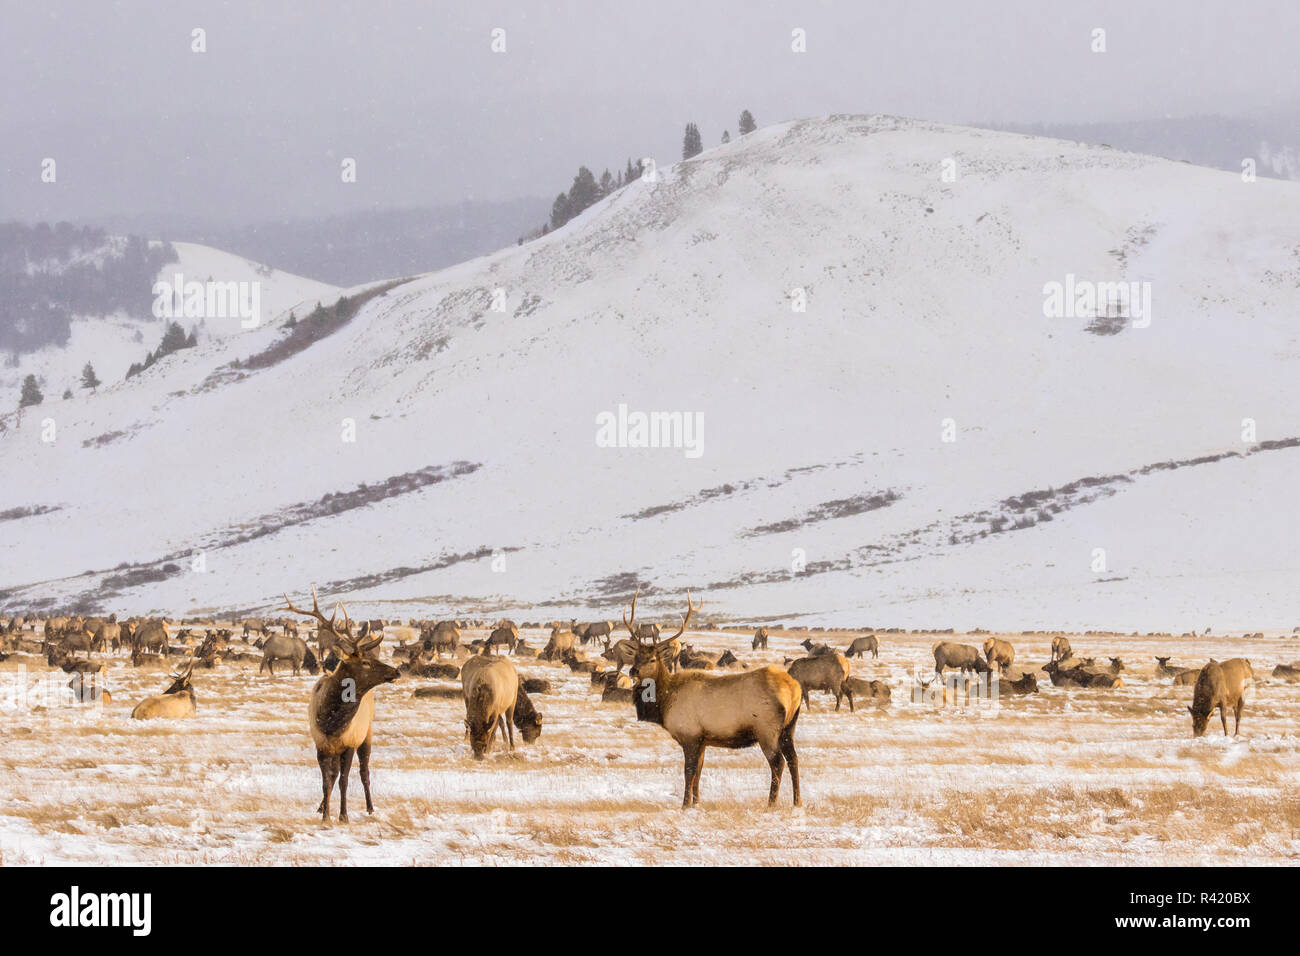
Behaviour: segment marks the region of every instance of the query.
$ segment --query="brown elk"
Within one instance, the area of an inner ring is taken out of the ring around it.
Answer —
[[[850,666],[845,656],[836,651],[826,654],[801,658],[789,664],[788,673],[801,685],[803,702],[811,706],[809,695],[810,690],[821,690],[831,693],[835,698],[835,710],[839,710],[842,697],[847,696],[851,713],[854,709],[853,687],[849,682]]]
[[[633,597],[630,621],[626,612],[622,618],[630,635],[637,640],[637,656],[631,672],[636,685],[633,699],[638,720],[660,724],[684,750],[684,809],[699,803],[700,778],[707,746],[740,749],[758,744],[771,769],[769,804],[776,803],[784,764],[790,764],[794,805],[799,807],[801,801],[794,733],[801,706],[802,690],[797,681],[778,667],[769,666],[738,674],[713,675],[698,671],[670,672],[664,661],[665,642],[641,642],[641,631],[635,627],[636,596]],[[669,640],[681,638],[695,609],[688,594],[688,608],[678,632]]]
[[[766,650],[768,646],[769,633],[765,627],[760,627],[755,632],[752,642],[752,650],[762,649]]]
[[[1015,651],[1010,642],[996,638],[990,637],[984,641],[983,646],[985,658],[990,665],[996,664],[1001,670],[1005,670],[1013,665],[1015,657]]]
[[[162,694],[149,697],[144,700],[133,709],[131,717],[136,719],[177,718],[192,716],[196,710],[196,696],[191,683],[191,674],[195,663],[191,660],[175,674],[171,675],[173,683]]]
[[[482,759],[489,750],[499,725],[510,749],[514,749],[514,727],[520,680],[513,663],[504,658],[491,657],[485,654],[470,659],[462,668],[461,677],[466,710],[465,725],[470,736],[472,752],[476,759]]]
[[[513,622],[504,621],[490,633],[486,647],[486,653],[494,653],[494,648],[504,646],[509,652],[513,652],[519,643],[519,636],[517,628]]]
[[[874,634],[856,638],[844,653],[846,658],[863,657],[869,652],[875,660],[879,656],[879,645],[878,638]]]
[[[158,652],[165,656],[170,655],[170,632],[167,622],[162,619],[144,621],[136,625],[132,633],[132,644],[143,651]]]
[[[572,631],[562,629],[557,625],[552,628],[549,641],[542,652],[538,655],[539,659],[549,661],[562,659],[564,655],[573,651],[575,643],[575,636]]]
[[[1249,660],[1241,658],[1233,658],[1220,663],[1212,660],[1201,670],[1195,685],[1192,705],[1187,708],[1191,715],[1194,736],[1199,737],[1204,734],[1210,716],[1216,707],[1219,711],[1223,732],[1227,737],[1226,710],[1230,708],[1234,711],[1234,737],[1238,733],[1246,692],[1253,681],[1253,671]]]
[[[1051,646],[1051,660],[1058,661],[1069,659],[1072,655],[1072,649],[1069,641],[1066,637],[1052,637]]]
[[[298,615],[315,618],[319,626],[335,637],[334,650],[340,659],[337,667],[323,674],[313,688],[308,707],[309,730],[317,749],[317,759],[321,773],[323,797],[318,809],[324,822],[329,820],[329,801],[336,779],[339,786],[339,821],[348,820],[346,802],[349,774],[354,755],[358,758],[367,812],[373,813],[369,768],[375,707],[374,691],[378,686],[399,679],[399,671],[369,655],[383,640],[377,635],[359,643],[353,640],[350,620],[344,607],[344,624],[340,629],[337,622],[338,606],[328,620],[320,611],[316,591],[312,588],[313,608],[309,613],[294,607],[285,594],[287,609]]]
[[[957,668],[964,674],[969,671],[986,674],[990,669],[989,664],[981,658],[978,649],[971,645],[943,641],[935,644],[932,649],[935,662],[935,672],[941,677],[945,668]]]

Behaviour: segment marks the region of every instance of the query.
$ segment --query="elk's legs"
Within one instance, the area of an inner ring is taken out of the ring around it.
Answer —
[[[769,795],[769,805],[774,805],[778,797],[784,762],[783,755],[779,746],[770,749],[765,745],[760,745],[763,753],[769,763],[771,771],[771,779]]]
[[[319,749],[317,755],[322,777],[323,798],[318,810],[322,815],[322,821],[328,821],[329,813],[329,801],[335,780],[338,775],[339,764],[337,755],[329,755]]]
[[[374,811],[371,795],[369,765],[369,761],[371,749],[371,739],[369,734],[366,739],[357,749],[357,754],[359,762],[359,770],[365,798],[367,812],[372,815]]]
[[[1244,701],[1241,697],[1239,697],[1235,707],[1234,737],[1239,732],[1240,716],[1242,712]]]
[[[696,768],[700,757],[701,743],[692,741],[682,743],[684,755],[684,785],[683,808],[689,808],[692,804],[693,790]]]
[[[339,807],[339,820],[345,823],[348,819],[346,802],[347,798],[348,781],[352,762],[355,751],[353,748],[348,748],[337,758],[340,763],[339,786],[340,796]]]
[[[706,746],[701,744],[697,758],[695,771],[692,788],[692,801],[693,805],[698,805],[700,800],[700,794],[699,790],[705,756]]]
[[[796,715],[782,732],[779,739],[779,745],[786,762],[790,766],[793,792],[793,805],[797,807],[801,805],[800,787],[798,769],[798,760],[794,744],[794,732],[798,716],[797,712]]]

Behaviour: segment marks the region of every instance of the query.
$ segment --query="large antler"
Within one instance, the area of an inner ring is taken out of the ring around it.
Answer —
[[[630,634],[637,643],[641,642],[639,631],[635,626],[635,610],[637,598],[639,595],[639,586],[634,594],[631,606],[631,622],[628,618],[628,614],[624,611],[623,618],[624,624],[628,629]]]
[[[672,641],[681,636],[687,628],[691,615],[697,607],[693,606],[690,599],[689,589],[687,593],[688,599],[688,610],[684,616],[682,625],[678,632],[670,637],[657,643],[667,643]]]
[[[284,597],[287,609],[302,616],[315,618],[321,625],[338,639],[340,648],[347,654],[356,654],[356,649],[352,642],[351,637],[350,621],[344,608],[345,619],[348,623],[344,633],[340,633],[336,626],[336,622],[339,604],[336,606],[330,619],[326,619],[320,610],[315,586],[313,584],[312,588],[313,608],[310,612],[295,607],[285,593]]]

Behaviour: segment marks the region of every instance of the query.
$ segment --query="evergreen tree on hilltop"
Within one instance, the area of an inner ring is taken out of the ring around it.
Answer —
[[[96,374],[91,363],[87,362],[82,371],[81,376],[81,388],[96,389],[101,383]]]
[[[726,144],[730,142],[731,140],[729,133],[729,131],[725,130],[722,135],[721,143]]]
[[[568,197],[571,218],[575,217],[596,202],[600,197],[599,187],[593,174],[587,167],[581,166],[574,179]]]
[[[703,149],[701,136],[698,128],[695,123],[688,123],[686,127],[683,143],[682,156],[683,160],[687,160],[701,153]]]
[[[23,382],[19,404],[20,408],[38,405],[43,402],[43,397],[34,374],[28,374]]]
[[[738,129],[739,134],[743,136],[756,130],[756,123],[750,111],[746,109],[742,113],[739,118]]]
[[[607,168],[603,173],[600,179],[599,186],[600,195],[604,196],[608,195],[616,188],[614,179],[609,170]]]
[[[568,198],[564,192],[557,195],[552,207],[550,223],[550,228],[559,228],[567,222],[571,217],[569,213]]]
[[[186,347],[186,334],[178,322],[170,321],[157,352],[157,357],[159,358]]]

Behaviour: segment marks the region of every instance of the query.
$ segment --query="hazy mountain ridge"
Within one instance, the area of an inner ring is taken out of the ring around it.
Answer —
[[[476,462],[474,473],[206,553],[206,569],[122,589],[119,604],[171,612],[274,605],[280,591],[314,581],[348,582],[357,608],[395,606],[433,614],[474,607],[602,608],[638,581],[660,593],[703,588],[707,613],[912,625],[1184,627],[1247,619],[1260,626],[1299,617],[1289,474],[1297,450],[1240,455],[1155,473],[1010,534],[975,534],[985,512],[1031,491],[1298,436],[1295,314],[1300,301],[1300,195],[1295,188],[1099,147],[882,117],[841,116],[772,126],[622,189],[548,237],[403,283],[374,298],[344,327],[281,364],[223,388],[196,389],[212,369],[277,340],[277,327],[199,345],[123,386],[68,404],[58,448],[42,447],[31,419],[5,432],[2,451],[17,473],[12,503],[59,508],[6,523],[6,607],[95,593],[95,577],[60,584],[85,569],[200,549],[213,530],[444,461]],[[1067,278],[1152,283],[1151,324],[1100,337],[1088,330],[1097,315],[1045,318],[1044,285]],[[703,414],[704,451],[597,447],[596,415],[617,406]],[[201,478],[156,484],[145,479],[154,460],[199,466]],[[861,560],[887,543],[911,542],[900,560]],[[128,436],[87,450],[80,439],[113,430]],[[1258,421],[1257,439],[1242,438],[1244,417]],[[78,542],[33,554],[34,541]],[[943,180],[944,159],[955,160],[956,180]],[[972,534],[944,535],[955,520]]]

